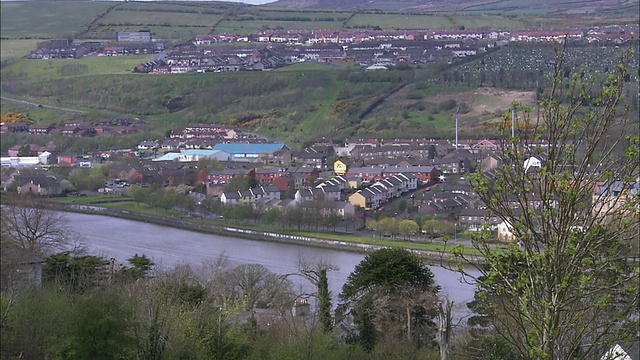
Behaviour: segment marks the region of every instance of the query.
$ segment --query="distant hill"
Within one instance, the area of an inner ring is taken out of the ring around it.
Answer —
[[[343,10],[350,9],[374,9],[384,11],[412,11],[443,12],[496,13],[508,13],[512,14],[523,13],[566,15],[608,12],[633,11],[638,12],[639,0],[566,0],[545,2],[514,0],[396,0],[392,1],[386,0],[278,0],[263,6],[283,8],[312,9],[339,9]]]

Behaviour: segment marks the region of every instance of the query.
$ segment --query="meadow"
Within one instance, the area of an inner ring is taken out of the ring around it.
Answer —
[[[21,58],[27,55],[36,48],[38,42],[43,40],[31,39],[0,39],[0,61],[12,60]]]
[[[69,36],[82,30],[84,25],[88,23],[91,19],[115,4],[111,2],[36,1],[25,1],[15,2],[1,1],[0,6],[0,22],[2,37],[6,39],[34,38],[41,39]]]
[[[97,75],[111,75],[132,74],[132,69],[139,64],[151,60],[153,56],[122,56],[118,57],[87,57],[80,59],[65,59],[35,60],[23,59],[3,69],[1,76],[3,81],[7,80],[32,81],[54,80],[58,79]]]

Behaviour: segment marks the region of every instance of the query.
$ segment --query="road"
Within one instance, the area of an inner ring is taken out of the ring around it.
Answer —
[[[87,112],[80,110],[67,108],[55,106],[45,105],[32,102],[24,100],[17,99],[4,96],[0,96],[0,99],[7,101],[38,107],[56,110],[70,112],[75,113],[84,114]]]

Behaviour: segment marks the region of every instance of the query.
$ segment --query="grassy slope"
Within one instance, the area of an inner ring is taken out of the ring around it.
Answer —
[[[37,44],[40,40],[34,39],[2,39],[0,42],[0,61],[11,60],[17,59],[23,57],[27,55],[36,48]]]
[[[43,1],[11,2],[3,1],[0,5],[0,13],[2,37],[7,38],[46,38],[67,36],[82,30],[82,26],[87,23],[95,16],[114,4],[110,2],[91,2]]]
[[[339,65],[300,64],[271,72],[253,73],[190,74],[166,76],[148,76],[131,74],[130,69],[151,57],[119,57],[115,58],[88,58],[77,60],[18,61],[2,69],[3,94],[46,104],[89,110],[88,119],[123,115],[147,119],[154,130],[161,133],[192,122],[222,122],[249,116],[263,116],[255,126],[247,129],[295,144],[319,136],[339,138],[354,136],[414,136],[437,137],[451,136],[454,124],[451,111],[439,111],[434,96],[450,93],[468,97],[468,87],[430,85],[428,70],[393,71],[374,74],[361,71],[348,73]],[[342,25],[341,19],[350,16],[351,12],[309,11],[279,11],[256,7],[229,5],[218,7],[208,4],[123,3],[96,23],[133,21],[137,18],[168,22],[168,26],[157,27],[166,31],[207,30],[186,26],[189,17],[202,26],[223,16],[218,32],[225,26],[242,27],[246,32],[251,27],[270,26],[281,23],[285,27]],[[386,28],[429,27],[456,28],[460,26],[471,27],[490,24],[515,28],[536,23],[525,17],[509,17],[459,14],[426,16],[387,14],[356,14],[346,26],[380,25]],[[58,8],[49,8],[49,3],[42,5],[50,11],[67,10],[76,17],[70,24],[71,28],[92,18],[90,9],[95,12],[105,9],[105,3],[84,3],[73,10],[63,1]],[[3,5],[2,19],[14,16],[40,21],[41,14],[25,12],[33,3]],[[492,113],[501,111],[491,99],[479,98],[477,104],[486,110],[466,122],[490,121]],[[38,121],[57,122],[68,116],[56,116],[55,112],[33,109],[29,111]],[[14,29],[2,22],[3,37],[7,26],[9,34],[35,35],[39,31],[37,25],[31,34],[24,21],[21,29]],[[26,41],[3,43],[3,49],[13,47],[14,54],[26,51]],[[165,105],[172,99],[178,99],[184,104],[170,112]],[[334,21],[299,22],[300,17],[319,19],[331,17]],[[109,26],[98,25],[93,36]],[[466,102],[470,107],[475,101],[469,97]],[[253,16],[254,21],[239,21]],[[57,24],[48,24],[53,30]],[[292,21],[275,20],[285,18]],[[368,110],[373,103],[377,106]]]

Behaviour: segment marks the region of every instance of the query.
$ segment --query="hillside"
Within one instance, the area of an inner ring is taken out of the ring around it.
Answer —
[[[492,134],[491,124],[500,118],[514,100],[530,103],[544,90],[548,67],[554,55],[552,46],[506,46],[455,66],[440,64],[403,65],[387,71],[366,71],[350,63],[302,63],[267,72],[210,73],[157,76],[133,74],[131,70],[137,65],[151,60],[151,56],[100,57],[60,60],[28,60],[21,57],[43,38],[73,34],[80,41],[95,39],[113,39],[116,30],[149,28],[155,36],[166,36],[167,44],[188,40],[196,33],[256,33],[259,29],[330,28],[425,28],[425,15],[373,11],[284,9],[262,6],[184,2],[59,2],[2,2],[2,95],[39,104],[85,111],[82,115],[2,101],[2,112],[25,112],[39,124],[60,123],[70,120],[96,121],[126,117],[137,120],[157,137],[188,123],[221,123],[237,125],[243,130],[264,135],[295,145],[323,136],[338,140],[350,137],[417,137],[447,138],[453,135],[455,109],[460,108],[461,135],[468,138],[481,138]],[[466,2],[464,11],[451,15],[443,13],[428,17],[430,27],[451,29],[480,27],[527,28],[544,24],[545,28],[567,25],[564,16],[482,15],[480,10],[510,7],[515,12],[524,1]],[[622,47],[582,46],[568,51],[571,66],[601,71],[614,68]],[[587,15],[572,18],[572,25],[589,26],[602,22],[628,21],[624,18]],[[101,145],[135,143],[144,133],[99,141]],[[442,3],[415,0],[388,2],[413,6]],[[46,16],[48,12],[64,12],[60,17]],[[449,8],[462,2],[449,1]],[[637,74],[637,59],[631,74]],[[634,3],[622,1],[623,7]],[[638,17],[636,12],[626,16]]]
[[[296,145],[324,136],[338,140],[350,137],[415,137],[450,138],[453,134],[455,109],[460,108],[461,135],[466,138],[483,138],[495,131],[492,126],[515,101],[531,104],[545,83],[545,71],[523,66],[525,57],[534,59],[536,64],[548,64],[553,55],[552,47],[506,47],[474,61],[442,70],[430,67],[403,67],[386,71],[368,71],[342,64],[327,65],[303,63],[268,72],[253,72],[162,75],[137,75],[130,72],[133,60],[128,58],[91,58],[61,62],[22,60],[2,69],[2,92],[4,96],[27,99],[40,104],[87,110],[87,115],[57,114],[32,108],[25,111],[38,123],[60,123],[74,116],[78,119],[96,121],[107,118],[126,117],[140,119],[157,137],[190,123],[221,123],[239,126],[241,130],[256,133]],[[567,52],[570,62],[596,70],[613,68],[622,48],[576,47]],[[3,112],[25,110],[2,101]],[[635,75],[631,85],[637,86]],[[637,74],[637,62],[632,72]],[[637,104],[637,97],[630,102]],[[637,114],[637,106],[631,109]]]
[[[571,0],[548,2],[513,0],[499,0],[495,1],[483,0],[400,0],[394,1],[380,0],[278,0],[265,6],[272,6],[270,7],[304,9],[374,9],[384,11],[415,11],[438,12],[469,12],[494,13],[547,14],[584,14],[597,12],[602,13],[624,11],[625,7],[629,10],[638,8],[638,1],[632,0],[621,1],[615,0],[581,0],[575,1]]]

